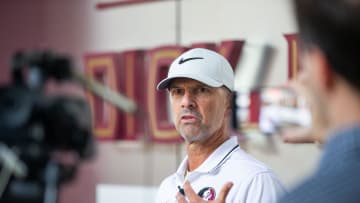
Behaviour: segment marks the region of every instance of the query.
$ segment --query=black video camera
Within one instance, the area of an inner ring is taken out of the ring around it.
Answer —
[[[47,52],[16,53],[13,58],[11,67],[12,81],[11,85],[0,87],[0,203],[15,203],[19,202],[36,203],[42,202],[51,203],[57,202],[57,191],[64,182],[72,180],[81,161],[94,156],[94,142],[92,134],[90,109],[87,103],[82,98],[66,96],[47,96],[44,91],[46,83],[50,78],[60,82],[72,79],[72,65],[68,57],[62,56],[46,51]]]

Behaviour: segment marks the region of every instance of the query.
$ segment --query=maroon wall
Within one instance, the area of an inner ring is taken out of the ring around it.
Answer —
[[[32,49],[40,46],[43,33],[43,5],[41,2],[44,0],[28,0],[24,1],[20,0],[2,0],[0,6],[0,68],[1,72],[0,77],[0,84],[2,84],[9,81],[9,73],[10,59],[12,55],[16,50],[23,49]]]

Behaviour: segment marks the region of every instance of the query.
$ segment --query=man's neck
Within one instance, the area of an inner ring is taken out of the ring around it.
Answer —
[[[353,89],[347,88],[345,89],[343,88],[344,91],[341,92],[341,94],[336,95],[336,97],[332,100],[330,108],[333,108],[331,115],[331,121],[330,123],[331,129],[339,129],[355,125],[360,125],[360,94],[355,94]]]
[[[223,129],[221,129],[213,134],[210,138],[205,141],[201,142],[196,142],[188,143],[186,144],[188,159],[188,171],[192,171],[199,167],[215,150],[229,138],[229,134]]]

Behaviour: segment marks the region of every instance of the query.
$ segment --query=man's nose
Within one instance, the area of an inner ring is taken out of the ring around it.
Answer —
[[[193,94],[192,94],[188,91],[186,91],[182,98],[181,103],[181,107],[183,108],[187,108],[192,109],[190,108],[195,108],[196,104],[195,99]]]

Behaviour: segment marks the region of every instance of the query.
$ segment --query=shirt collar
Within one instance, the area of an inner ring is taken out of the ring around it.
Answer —
[[[195,169],[192,173],[196,172],[197,173],[208,173],[220,166],[230,157],[231,153],[239,149],[238,141],[236,136],[231,136],[231,137],[218,147],[197,169]],[[187,171],[188,160],[188,156],[186,156],[178,168],[176,173],[179,178],[184,177],[185,171],[186,169]]]

